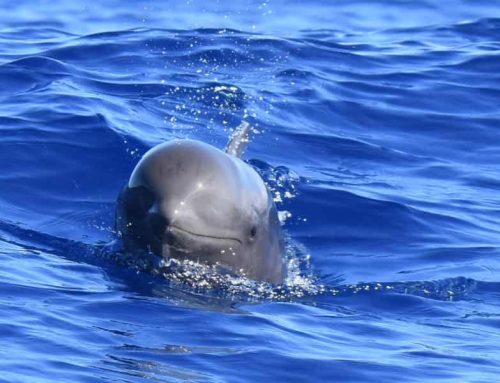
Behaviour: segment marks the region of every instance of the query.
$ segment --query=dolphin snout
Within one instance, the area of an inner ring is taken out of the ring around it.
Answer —
[[[166,229],[163,241],[164,257],[182,258],[187,257],[195,260],[204,259],[216,258],[222,255],[233,257],[240,253],[242,246],[242,241],[238,238],[219,235],[195,232],[177,225],[169,225]]]

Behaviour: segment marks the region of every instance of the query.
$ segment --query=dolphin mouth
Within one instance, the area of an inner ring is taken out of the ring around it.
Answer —
[[[212,235],[203,234],[194,232],[178,226],[173,225],[169,226],[168,226],[167,230],[170,232],[179,232],[185,235],[187,234],[188,235],[193,237],[197,237],[201,239],[217,240],[234,242],[240,245],[242,245],[242,241],[240,239],[233,237],[228,237]]]

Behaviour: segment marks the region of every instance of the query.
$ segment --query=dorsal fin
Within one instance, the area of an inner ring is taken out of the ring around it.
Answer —
[[[242,156],[250,140],[250,135],[251,131],[249,122],[243,121],[233,132],[227,145],[225,151],[228,154],[238,157]]]

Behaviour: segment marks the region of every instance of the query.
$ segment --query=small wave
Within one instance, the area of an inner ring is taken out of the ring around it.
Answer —
[[[376,282],[326,285],[313,271],[310,257],[303,247],[288,238],[286,251],[287,278],[284,284],[273,284],[255,281],[234,273],[218,265],[206,265],[191,261],[174,259],[164,260],[150,253],[144,252],[127,253],[122,250],[120,243],[116,241],[106,244],[90,245],[51,236],[20,228],[16,225],[0,222],[0,241],[25,248],[36,253],[50,249],[50,253],[78,262],[84,261],[106,267],[104,261],[109,262],[107,267],[115,265],[160,277],[169,289],[181,289],[189,293],[243,303],[267,300],[278,301],[293,301],[303,298],[319,296],[337,296],[342,297],[354,294],[386,293],[418,296],[431,299],[451,301],[467,299],[480,287],[482,292],[496,291],[492,284],[462,277],[431,281],[385,282]],[[32,244],[28,244],[22,238],[31,238]],[[169,295],[168,290],[161,289],[162,293]]]
[[[30,57],[22,58],[0,65],[0,80],[2,83],[0,90],[0,96],[4,96],[26,92],[30,92],[44,88],[53,82],[68,75],[69,71],[66,65],[58,60],[52,58],[40,56],[34,56]]]

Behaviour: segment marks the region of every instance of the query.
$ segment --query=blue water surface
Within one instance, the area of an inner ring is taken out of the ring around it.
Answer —
[[[488,0],[201,1],[161,2],[116,0],[96,2],[1,0],[0,29],[0,382],[289,382],[500,382],[500,3]],[[202,279],[172,280],[121,259],[113,223],[116,196],[142,154],[156,144],[176,138],[193,138],[223,148],[232,130],[245,118],[256,130],[245,158],[260,172],[274,194],[286,234],[291,276],[284,287],[230,281],[218,286]]]

